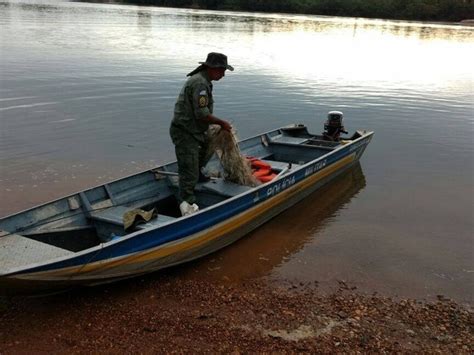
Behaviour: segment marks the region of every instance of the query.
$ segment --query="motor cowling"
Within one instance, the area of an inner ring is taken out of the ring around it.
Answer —
[[[324,125],[324,130],[323,135],[326,140],[339,141],[341,133],[347,134],[348,133],[345,129],[343,125],[343,113],[339,111],[330,111],[328,114],[327,119]]]

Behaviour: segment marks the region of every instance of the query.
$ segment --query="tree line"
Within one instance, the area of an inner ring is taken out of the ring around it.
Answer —
[[[333,16],[341,16],[408,20],[433,21],[450,21],[455,22],[467,19],[474,19],[474,1],[470,0],[126,0],[113,2],[122,3],[174,7],[185,7],[215,10],[228,10],[264,12],[296,13]]]

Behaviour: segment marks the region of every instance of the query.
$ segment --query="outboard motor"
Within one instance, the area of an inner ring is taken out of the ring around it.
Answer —
[[[343,113],[339,111],[330,111],[328,114],[327,120],[324,125],[324,130],[323,135],[325,140],[335,141],[339,141],[341,133],[347,134],[348,133],[344,128],[342,121],[343,121]]]

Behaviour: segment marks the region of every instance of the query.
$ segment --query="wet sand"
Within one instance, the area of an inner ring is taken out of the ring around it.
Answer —
[[[255,279],[234,283],[221,280],[198,280],[182,275],[182,266],[169,271],[111,285],[72,291],[59,295],[37,298],[16,298],[4,301],[0,315],[0,354],[42,353],[178,353],[229,352],[240,353],[267,352],[356,353],[360,352],[445,353],[468,354],[474,350],[473,312],[441,296],[435,303],[403,299],[398,301],[375,295],[362,295],[352,286],[340,281],[335,292],[328,294],[319,291],[316,284],[274,284]]]

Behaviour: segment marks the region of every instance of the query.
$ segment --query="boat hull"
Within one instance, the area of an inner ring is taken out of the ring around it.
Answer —
[[[334,154],[330,155],[324,159],[318,159],[303,166],[272,183],[265,184],[243,196],[238,196],[225,203],[203,211],[178,223],[172,223],[157,229],[133,234],[121,241],[114,242],[91,253],[84,253],[76,259],[63,260],[49,265],[38,266],[0,277],[0,285],[3,290],[20,291],[61,289],[78,285],[93,285],[111,282],[121,279],[133,277],[183,263],[208,255],[231,244],[309,195],[357,163],[370,140],[372,135],[367,135]]]

